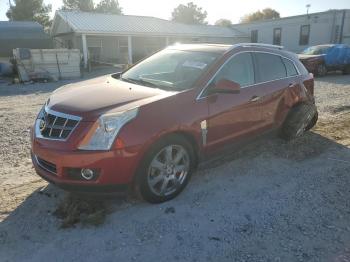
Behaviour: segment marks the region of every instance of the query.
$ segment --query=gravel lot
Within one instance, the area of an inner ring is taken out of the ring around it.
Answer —
[[[30,161],[28,129],[42,105],[52,91],[66,82],[30,85],[0,85],[0,247],[1,261],[79,261],[193,261],[350,261],[350,76],[330,75],[316,80],[315,92],[320,115],[319,124],[299,140],[287,143],[275,137],[260,139],[246,146],[243,150],[222,156],[202,164],[183,193],[172,201],[157,205],[151,205],[140,200],[115,198],[104,201],[108,211],[105,222],[97,227],[80,223],[71,228],[60,229],[61,221],[52,214],[67,194],[45,182],[35,175]]]

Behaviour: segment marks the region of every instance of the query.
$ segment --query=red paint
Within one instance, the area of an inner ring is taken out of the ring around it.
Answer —
[[[109,77],[100,77],[92,80],[70,85],[57,91],[52,94],[48,107],[53,110],[83,117],[81,121],[66,142],[35,138],[32,131],[32,153],[47,161],[53,163],[57,166],[57,176],[45,171],[34,162],[36,170],[40,175],[56,183],[74,185],[94,185],[129,184],[133,179],[135,172],[150,146],[163,136],[176,132],[181,133],[190,138],[199,156],[212,154],[226,145],[244,140],[255,136],[260,133],[280,127],[289,111],[293,106],[303,101],[313,101],[313,75],[304,73],[305,69],[295,56],[280,50],[263,47],[237,47],[232,49],[210,46],[207,51],[214,51],[222,54],[221,58],[214,64],[197,80],[192,89],[181,92],[171,92],[145,87],[123,82]],[[243,51],[259,51],[273,53],[287,57],[293,61],[302,75],[277,80],[266,83],[256,84],[246,88],[241,88],[239,93],[216,93],[197,99],[202,90],[225,61],[233,55]],[[122,111],[139,106],[138,116],[122,128],[114,145],[110,151],[82,151],[77,148],[102,113]],[[70,179],[66,172],[66,168],[87,168],[100,170],[100,175],[96,181],[79,181]],[[208,122],[207,144],[202,145],[202,135],[200,123],[204,120]],[[202,51],[206,49],[199,45]]]

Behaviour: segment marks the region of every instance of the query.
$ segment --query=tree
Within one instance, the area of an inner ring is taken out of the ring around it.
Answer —
[[[248,14],[242,17],[241,19],[241,23],[256,21],[268,19],[273,19],[280,18],[280,13],[275,10],[270,8],[266,8],[261,11],[259,10],[253,13]]]
[[[45,5],[42,0],[15,0],[14,5],[10,5],[10,7],[6,14],[9,20],[18,21],[35,21],[41,24],[47,29],[51,24],[49,13],[53,10],[51,5]]]
[[[197,6],[192,2],[190,2],[185,5],[181,4],[173,10],[172,15],[172,20],[178,22],[189,24],[208,24],[205,20],[207,16],[207,12],[202,10],[202,8]]]
[[[118,0],[103,0],[96,6],[95,10],[96,12],[105,13],[118,14],[122,14],[122,9],[119,4]]]
[[[63,0],[63,9],[74,10],[78,10],[83,11],[90,12],[94,10],[94,5],[93,0]]]
[[[232,25],[232,24],[231,20],[227,19],[220,19],[216,21],[215,24],[216,26],[231,27]]]

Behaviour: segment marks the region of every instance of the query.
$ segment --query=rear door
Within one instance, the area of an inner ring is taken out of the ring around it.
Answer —
[[[218,72],[210,84],[209,89],[213,87],[219,80],[224,79],[230,80],[238,83],[242,86],[239,94],[227,94],[219,93],[210,95],[207,97],[209,112],[209,116],[207,122],[207,150],[215,150],[234,141],[234,140],[246,135],[248,135],[260,129],[263,123],[261,116],[261,112],[259,102],[259,98],[263,95],[258,85],[255,85],[255,75],[254,70],[253,57],[250,52],[244,52],[233,55]]]
[[[291,90],[299,88],[299,82],[298,73],[292,61],[277,54],[262,52],[254,52],[254,56],[256,76],[256,80],[263,94],[260,100],[261,108],[262,120],[264,123],[266,129],[270,128],[276,125],[276,121],[278,121],[278,115],[282,115],[285,113],[280,111],[286,110],[284,98],[285,100]]]

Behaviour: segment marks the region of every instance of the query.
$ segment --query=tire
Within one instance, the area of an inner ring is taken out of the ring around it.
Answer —
[[[321,63],[323,64],[320,64],[317,66],[316,73],[317,76],[322,77],[326,75],[327,73],[327,69],[325,65],[326,64]]]
[[[308,124],[305,130],[306,131],[307,131],[313,128],[316,124],[318,120],[318,113],[316,110],[316,112],[310,123]]]
[[[318,116],[317,110],[315,105],[310,103],[302,103],[293,108],[289,113],[285,121],[282,126],[280,134],[281,137],[286,140],[290,140],[294,139],[303,135],[305,131],[309,130],[311,128],[316,124]]]
[[[138,170],[137,177],[137,182],[140,195],[145,200],[151,203],[161,203],[175,198],[185,187],[190,179],[195,166],[195,156],[193,147],[186,139],[179,135],[172,135],[166,137],[155,143],[147,153]]]
[[[345,66],[342,72],[345,76],[346,75],[350,74],[350,65],[346,65],[348,66]]]

